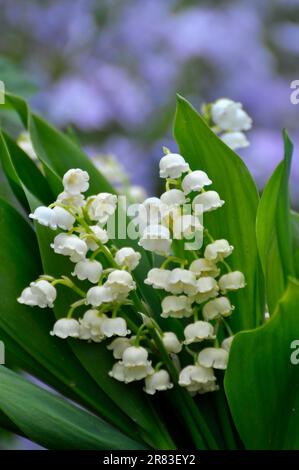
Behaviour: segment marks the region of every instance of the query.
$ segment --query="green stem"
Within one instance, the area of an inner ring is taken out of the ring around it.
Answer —
[[[86,293],[81,289],[77,286],[76,287],[75,283],[68,278],[63,276],[63,278],[61,279],[57,279],[51,283],[53,287],[54,286],[60,284],[66,286],[70,288],[80,296],[84,298],[86,297]]]

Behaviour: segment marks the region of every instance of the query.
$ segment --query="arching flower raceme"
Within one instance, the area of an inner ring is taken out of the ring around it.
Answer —
[[[53,209],[54,220],[56,223],[57,227],[58,227],[64,230],[69,230],[72,228],[75,221],[75,217],[69,212],[63,208],[56,205]]]
[[[207,245],[204,253],[204,257],[209,260],[216,262],[217,262],[222,259],[227,257],[231,254],[233,250],[233,246],[231,246],[227,240],[223,239],[219,239]]]
[[[73,195],[77,195],[84,192],[88,190],[89,186],[89,176],[87,172],[80,169],[69,169],[65,174],[63,178],[63,183],[64,189],[68,194]]]
[[[229,99],[224,98],[217,100],[213,105],[212,103],[211,112],[212,118],[215,124],[220,128],[224,130],[238,131],[247,130],[251,129],[252,121],[248,114],[242,109],[242,104],[238,102],[235,102]]]
[[[216,277],[220,274],[220,270],[215,263],[205,258],[199,258],[191,262],[189,269],[198,277],[203,276]]]
[[[206,173],[200,170],[197,170],[192,172],[185,176],[182,182],[182,187],[185,194],[189,194],[193,191],[201,191],[204,187],[209,185],[213,183],[212,182]]]
[[[188,270],[180,268],[175,268],[170,272],[168,280],[167,290],[173,294],[181,294],[183,293],[187,295],[195,295],[197,291],[197,286],[195,274]]]
[[[187,326],[184,330],[185,339],[184,344],[188,345],[189,344],[203,341],[204,340],[208,340],[215,339],[214,330],[213,326],[209,323],[205,321],[200,321],[200,320],[188,325]]]
[[[113,270],[108,276],[105,286],[111,290],[116,299],[120,299],[124,296],[125,298],[129,293],[129,292],[135,289],[136,285],[130,273],[126,271],[122,270]]]
[[[166,269],[153,268],[147,273],[147,277],[144,282],[146,284],[150,285],[154,288],[167,290],[168,288],[168,282],[171,271]]]
[[[171,245],[171,242],[169,229],[161,225],[150,225],[145,228],[140,239],[139,244],[141,246],[146,250],[154,252],[158,254],[165,255],[169,254]]]
[[[55,214],[53,210],[53,209],[44,206],[40,206],[35,209],[34,213],[32,213],[28,216],[32,219],[35,220],[40,224],[44,226],[46,226],[54,230],[58,229],[57,228],[57,224]]]
[[[86,302],[88,305],[92,305],[94,307],[98,307],[102,305],[104,303],[108,303],[112,302],[116,299],[116,295],[112,290],[111,288],[105,285],[101,286],[96,286],[89,289],[86,296]]]
[[[47,281],[42,279],[30,283],[30,288],[33,296],[36,300],[37,304],[35,304],[41,308],[47,308],[45,307],[53,308],[56,298],[57,294],[56,289]],[[27,296],[29,294],[29,290],[28,292]]]
[[[224,349],[220,348],[216,348],[210,347],[211,348],[206,348],[200,351],[199,355],[198,356],[198,364],[203,367],[210,368],[210,367],[223,370],[226,369],[228,361],[228,352]]]
[[[224,202],[225,201],[221,200],[219,194],[215,191],[207,191],[198,195],[194,198],[192,203],[193,209],[196,214],[200,214],[203,212],[210,212],[215,210],[223,206]]]
[[[172,153],[169,153],[162,157],[159,164],[160,172],[160,178],[178,178],[185,172],[189,171],[189,165],[181,155]]]
[[[75,266],[74,272],[72,274],[73,276],[77,276],[78,279],[83,280],[88,280],[92,283],[97,283],[99,280],[103,270],[102,264],[99,261],[95,260],[90,260],[88,258],[78,262]]]
[[[51,245],[55,253],[64,255],[65,256],[69,256],[71,261],[76,263],[80,261],[85,258],[88,248],[85,242],[75,235],[72,234],[70,235],[63,233],[61,233],[55,237],[54,241]]]
[[[96,221],[102,224],[105,224],[110,216],[113,215],[116,209],[117,200],[117,196],[109,193],[99,193],[98,195],[89,197],[87,200],[87,207],[88,215],[91,220]]]
[[[144,391],[148,394],[153,395],[158,391],[165,391],[169,389],[173,388],[173,384],[171,383],[169,373],[165,370],[161,370],[157,371],[150,375],[145,378],[145,384]]]
[[[108,345],[107,344],[107,349],[113,351],[113,355],[115,359],[121,359],[125,350],[126,349],[131,346],[132,346],[132,338],[120,337],[113,339],[113,341]]]
[[[177,354],[182,350],[182,345],[175,333],[171,332],[164,332],[162,337],[162,341],[165,348],[168,353]]]
[[[232,291],[237,290],[246,286],[245,278],[243,273],[239,271],[233,271],[235,272],[230,272],[222,276],[219,280],[219,286],[222,292],[225,293],[228,291]]]
[[[190,317],[192,314],[191,300],[187,296],[181,295],[179,296],[169,296],[165,297],[162,301],[162,312],[161,317],[164,318],[172,317],[177,318]]]
[[[215,383],[216,379],[212,368],[208,368],[197,365],[189,365],[183,369],[180,373],[179,378],[179,385],[186,388],[189,392],[198,393],[204,393],[217,390],[218,388]]]
[[[74,319],[68,318],[61,318],[54,323],[53,330],[49,333],[53,336],[56,336],[62,339],[66,339],[67,337],[78,338],[79,336],[80,326],[78,321]]]
[[[141,254],[130,247],[124,247],[117,251],[115,255],[115,260],[117,264],[121,267],[127,268],[129,271],[133,271],[138,265],[141,258]]]
[[[223,142],[229,147],[233,150],[236,150],[240,148],[245,148],[249,146],[249,142],[246,136],[243,132],[224,132],[220,137]]]
[[[235,307],[231,305],[230,300],[226,297],[218,297],[218,298],[211,300],[204,305],[202,312],[204,319],[207,321],[213,320],[217,318],[230,316],[234,308]]]

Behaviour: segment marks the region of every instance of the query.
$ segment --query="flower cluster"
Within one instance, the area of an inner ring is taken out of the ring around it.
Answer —
[[[79,299],[70,305],[64,317],[56,321],[50,334],[63,339],[72,338],[98,343],[111,338],[107,346],[116,361],[109,373],[110,377],[125,383],[144,380],[144,391],[149,394],[170,389],[175,386],[185,387],[191,394],[210,392],[218,389],[216,373],[227,366],[229,350],[233,335],[226,318],[232,314],[234,308],[229,298],[229,293],[245,286],[244,275],[239,271],[231,271],[226,259],[233,252],[233,247],[224,239],[214,240],[202,222],[205,213],[221,208],[224,202],[216,191],[204,189],[212,184],[207,174],[201,170],[191,171],[188,164],[182,156],[166,150],[160,162],[160,177],[166,180],[165,192],[158,198],[154,197],[146,199],[138,208],[138,223],[141,227],[139,245],[153,254],[153,263],[143,282],[156,289],[161,300],[161,312],[152,312],[150,306],[143,299],[142,291],[136,289],[134,274],[142,255],[129,246],[118,249],[108,237],[107,224],[116,211],[117,197],[109,192],[83,197],[89,186],[89,174],[79,169],[71,169],[63,177],[64,190],[49,207],[39,206],[29,217],[57,232],[51,245],[55,253],[69,258],[74,265],[71,277],[63,276],[56,278],[46,274],[41,276],[24,289],[18,301],[26,305],[53,308],[57,295],[57,286],[62,285],[72,289]],[[192,250],[186,241],[194,240],[199,232],[201,244]],[[165,326],[169,317],[176,319],[178,323],[175,331]]]
[[[244,110],[241,103],[226,98],[222,98],[204,107],[204,111],[205,117],[212,128],[226,144],[228,146],[234,150],[241,148],[248,147],[249,143],[245,134],[244,131],[248,131],[252,125],[252,120],[248,114]]]

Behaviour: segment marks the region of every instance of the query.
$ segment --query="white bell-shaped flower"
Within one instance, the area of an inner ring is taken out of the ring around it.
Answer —
[[[85,242],[77,236],[73,234],[69,235],[64,233],[61,233],[55,237],[54,241],[51,245],[55,253],[64,255],[65,256],[69,256],[71,261],[76,263],[80,261],[85,258],[88,248]]]
[[[226,338],[222,341],[221,345],[222,346],[220,347],[228,352],[230,351],[230,349],[232,342],[234,338],[234,336],[231,336]]]
[[[230,300],[226,297],[221,296],[215,299],[211,300],[204,305],[202,312],[204,319],[208,321],[213,320],[217,318],[230,316],[234,308],[235,307],[231,305]]]
[[[102,224],[105,224],[108,220],[109,217],[113,215],[116,209],[117,201],[117,196],[110,193],[99,193],[98,195],[89,197],[87,201],[87,210],[89,218]]]
[[[99,243],[104,244],[106,244],[109,239],[107,231],[101,227],[97,225],[91,225],[93,226],[89,226],[89,227],[92,232],[93,233],[84,233],[84,241],[85,241],[87,245],[89,250],[94,251],[96,251],[99,247]]]
[[[54,287],[47,281],[42,279],[35,282],[30,282],[30,286],[33,296],[35,296],[37,300],[37,305],[42,308],[49,307],[49,308],[53,308],[55,299],[56,299],[57,293],[55,287]]]
[[[89,176],[87,172],[80,169],[70,169],[64,174],[63,181],[64,190],[68,193],[72,195],[77,195],[84,192],[88,190],[89,186]]]
[[[159,164],[160,172],[160,178],[170,178],[175,179],[180,177],[184,173],[189,171],[189,165],[181,155],[173,153],[169,153],[162,157]]]
[[[173,239],[180,239],[185,238],[189,239],[193,237],[195,233],[203,231],[203,227],[198,217],[192,214],[183,214],[185,215],[180,215],[173,220]]]
[[[104,339],[105,335],[102,331],[102,325],[103,321],[107,318],[106,315],[101,314],[95,309],[90,309],[85,312],[82,319],[79,320],[80,326],[80,334],[81,338],[85,332],[86,337],[82,339],[90,339],[95,341],[94,337],[96,337],[100,340]]]
[[[178,354],[182,349],[182,345],[175,333],[171,332],[164,332],[162,338],[161,337],[164,346],[167,352],[171,354]]]
[[[31,287],[26,287],[22,292],[20,296],[17,300],[20,304],[22,304],[30,306],[37,306],[38,304],[38,299],[39,299],[38,295],[34,294],[32,291]]]
[[[124,382],[125,382],[125,369],[124,365],[120,362],[116,362],[113,366],[111,370],[108,374],[111,377],[119,381]]]
[[[228,241],[224,239],[219,239],[207,245],[205,249],[204,256],[207,259],[212,261],[217,262],[222,259],[228,257],[232,252],[234,247],[230,245]]]
[[[98,307],[105,303],[113,302],[115,300],[116,296],[115,294],[109,286],[104,285],[102,286],[96,286],[89,289],[86,296],[86,302],[88,305],[92,305],[94,307]]]
[[[118,265],[123,268],[127,268],[128,270],[133,271],[138,265],[141,258],[141,254],[130,247],[124,247],[117,251],[115,255],[115,260]]]
[[[107,345],[107,349],[113,351],[113,355],[115,359],[121,359],[125,350],[126,349],[131,346],[132,346],[132,338],[120,337],[114,339],[111,343]]]
[[[115,379],[126,383],[130,383],[134,381],[142,380],[143,379],[150,374],[154,373],[154,370],[148,360],[144,365],[137,366],[127,367],[121,362],[117,362],[109,373],[109,376]]]
[[[222,292],[225,293],[228,291],[233,291],[237,290],[246,286],[245,278],[243,273],[239,271],[234,271],[226,274],[222,276],[219,280],[219,285]]]
[[[187,295],[195,295],[197,291],[197,286],[196,277],[194,273],[188,270],[180,268],[174,268],[170,273],[168,281],[167,290],[173,294],[181,294],[183,293]]]
[[[53,207],[54,218],[58,227],[64,230],[69,230],[72,228],[75,221],[75,217],[66,210],[64,208],[57,206]]]
[[[40,206],[35,209],[34,213],[32,213],[28,216],[32,219],[35,220],[40,224],[44,226],[46,226],[54,230],[58,229],[57,228],[57,223],[54,211],[50,208],[45,206]]]
[[[216,385],[216,378],[213,369],[200,366],[201,365],[190,365],[182,369],[179,376],[179,385],[186,388],[190,392],[197,393],[205,393],[211,391],[217,390],[218,388]]]
[[[247,130],[251,128],[252,124],[252,120],[246,112],[242,108],[242,104],[226,98],[222,98],[217,100],[216,102],[212,104],[211,111],[212,118],[215,124],[220,128],[224,130],[238,131]]]
[[[110,289],[113,294],[115,298],[120,300],[128,295],[130,291],[135,290],[136,286],[131,274],[129,272],[122,270],[117,270],[117,269],[109,273],[105,286]]]
[[[185,176],[182,182],[182,187],[185,194],[189,194],[193,191],[201,191],[204,187],[209,185],[213,183],[212,182],[204,171],[198,170],[192,172]]]
[[[210,276],[204,276],[206,277],[202,277],[197,280],[197,293],[195,299],[197,303],[201,303],[204,302],[209,299],[217,296],[218,294],[219,288],[218,284],[216,280]]]
[[[166,269],[153,268],[147,273],[147,277],[144,282],[145,284],[150,285],[154,288],[167,290],[168,286],[168,281],[171,271]]]
[[[200,214],[203,212],[210,212],[219,208],[222,207],[225,201],[220,199],[220,198],[219,194],[215,191],[207,191],[198,195],[193,199],[192,206],[195,213],[196,214]]]
[[[184,295],[178,296],[168,296],[163,299],[161,304],[162,308],[162,312],[161,317],[166,318],[170,317],[179,318],[189,317],[193,314],[192,309],[191,302],[190,298]]]
[[[165,255],[169,254],[171,245],[170,232],[168,228],[161,225],[150,225],[145,228],[140,239],[139,244],[141,246],[146,250],[154,252],[158,254]]]
[[[160,199],[156,197],[149,197],[142,202],[138,207],[138,215],[136,221],[139,226],[139,230],[142,232],[147,226],[155,225],[159,225],[161,221],[161,213],[162,203]]]
[[[220,137],[223,142],[229,147],[233,150],[236,150],[240,148],[245,148],[249,146],[249,142],[246,136],[243,132],[224,132]]]
[[[205,258],[201,258],[194,260],[190,265],[189,270],[194,273],[197,277],[201,276],[205,276],[216,277],[220,274],[220,270],[215,263]]]
[[[187,325],[185,329],[184,330],[185,339],[184,344],[188,345],[189,344],[198,342],[202,342],[204,340],[208,340],[215,339],[214,330],[213,326],[209,323],[208,322],[199,320],[194,323]]]
[[[198,364],[203,367],[209,368],[211,367],[215,369],[225,370],[227,366],[228,360],[228,353],[225,349],[219,348],[210,347],[208,348],[202,349],[198,355]]]
[[[57,202],[67,206],[72,206],[76,208],[79,208],[84,206],[85,204],[85,200],[84,196],[80,193],[75,195],[69,193],[65,191],[63,191],[63,192],[59,194],[57,198]]]
[[[102,331],[105,336],[109,338],[114,335],[123,337],[130,333],[131,332],[127,329],[127,325],[125,320],[121,317],[116,317],[114,318],[105,318],[102,323],[101,328]]]
[[[75,266],[74,272],[72,274],[73,276],[77,276],[78,279],[83,280],[88,280],[92,283],[98,283],[103,270],[102,264],[99,261],[86,258],[86,259],[83,260],[78,262]]]
[[[53,329],[50,333],[50,335],[60,337],[58,338],[66,339],[67,337],[78,338],[79,334],[80,326],[78,321],[74,319],[70,318],[61,318],[54,323]]]
[[[161,201],[164,205],[172,207],[182,205],[186,203],[186,198],[184,192],[178,189],[170,189],[170,190],[163,193],[160,198]]]
[[[157,371],[150,375],[145,378],[145,384],[144,391],[148,394],[153,395],[158,391],[165,391],[169,389],[173,388],[173,384],[171,383],[169,374],[166,370],[160,369],[162,370]]]
[[[146,365],[148,360],[148,352],[144,347],[138,346],[131,346],[128,348],[126,348],[124,352],[122,357],[122,361],[125,367],[132,367]]]

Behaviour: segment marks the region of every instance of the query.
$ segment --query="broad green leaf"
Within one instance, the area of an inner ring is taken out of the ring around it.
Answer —
[[[214,183],[209,188],[216,190],[225,201],[224,207],[204,216],[204,222],[214,238],[226,238],[234,247],[234,251],[231,257],[227,260],[232,268],[244,272],[246,278],[247,286],[233,296],[233,302],[237,308],[231,320],[234,331],[246,328],[252,328],[259,324],[262,316],[263,300],[262,275],[260,270],[256,243],[255,226],[256,213],[258,204],[258,193],[254,182],[243,161],[217,137],[195,110],[184,98],[178,96],[177,108],[174,129],[174,135],[181,153],[188,162],[192,170],[200,169],[206,172]]]
[[[288,181],[290,170],[293,146],[286,132],[284,131],[284,138],[285,152],[284,159],[277,167],[267,184],[263,192],[260,202],[257,214],[257,221],[256,228],[259,253],[264,273],[266,286],[266,294],[270,314],[274,312],[278,301],[285,289],[288,276],[294,273],[293,266],[291,236],[291,226],[289,201]]]
[[[55,320],[51,311],[32,308],[19,304],[16,300],[25,286],[38,277],[42,270],[40,259],[34,232],[24,219],[12,208],[6,203],[0,199],[0,245],[6,249],[0,250],[0,278],[1,292],[6,293],[2,297],[0,309],[0,328],[40,365],[50,372],[50,382],[54,385],[58,382],[51,381],[52,376],[70,389],[71,396],[77,395],[82,401],[90,406],[104,417],[129,433],[135,431],[132,423],[96,385],[73,355],[66,343],[49,335]]]
[[[294,267],[297,278],[299,278],[299,215],[297,212],[291,211],[291,222],[292,226],[293,242],[293,251]]]
[[[4,414],[20,428],[28,438],[49,449],[82,450],[86,449],[95,450],[144,449],[140,443],[134,441],[115,429],[109,424],[89,413],[76,407],[65,400],[50,393],[38,387],[2,366],[0,370],[0,408]]]
[[[298,449],[299,445],[299,354],[299,326],[298,317],[299,295],[299,282],[290,278],[287,289],[279,302],[276,310],[272,317],[262,326],[252,331],[245,331],[237,334],[232,344],[228,368],[225,379],[225,388],[234,422],[247,449]]]

